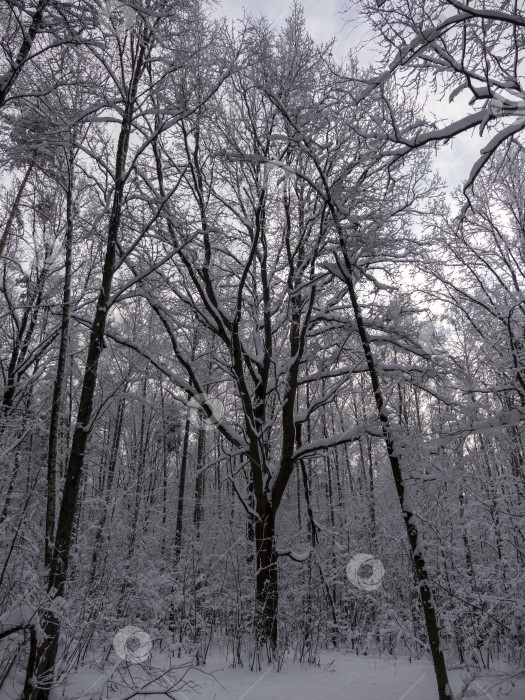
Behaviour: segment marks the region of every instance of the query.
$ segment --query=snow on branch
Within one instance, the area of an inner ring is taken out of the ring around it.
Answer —
[[[525,116],[517,120],[497,133],[484,148],[480,151],[481,157],[475,163],[472,168],[464,187],[464,191],[471,188],[476,178],[483,167],[502,143],[520,131],[525,127]]]
[[[299,563],[303,563],[309,559],[312,553],[313,549],[308,549],[306,552],[299,554],[290,549],[283,550],[279,549],[276,549],[277,556],[286,556],[295,561]]]
[[[446,437],[457,436],[462,433],[472,434],[473,433],[477,434],[485,432],[495,428],[516,426],[525,420],[525,408],[521,407],[517,407],[509,411],[502,411],[494,415],[481,420],[469,421],[462,423],[458,423],[456,429],[447,434]]]
[[[313,441],[303,445],[293,453],[293,459],[296,460],[304,458],[318,451],[358,440],[362,436],[366,434],[375,437],[382,437],[383,434],[378,422],[372,422],[359,425],[352,429],[332,436]]]
[[[7,612],[0,617],[0,639],[27,628],[37,628],[38,622],[36,610],[28,604],[24,604]]]
[[[448,0],[449,3],[462,12],[464,12],[476,17],[484,19],[490,19],[507,23],[520,27],[525,27],[525,18],[516,14],[504,12],[500,10],[482,9],[478,9],[468,4],[463,3],[459,0]]]

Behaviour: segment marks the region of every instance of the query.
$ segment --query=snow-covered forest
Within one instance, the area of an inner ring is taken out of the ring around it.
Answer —
[[[233,18],[206,0],[0,0],[0,699],[37,700],[127,698],[217,699],[448,700],[525,696],[525,5],[522,0],[348,0],[340,5],[345,46],[312,39],[302,5],[293,2],[277,23],[256,11]],[[455,143],[476,134],[475,154],[466,148],[460,188],[440,174]]]

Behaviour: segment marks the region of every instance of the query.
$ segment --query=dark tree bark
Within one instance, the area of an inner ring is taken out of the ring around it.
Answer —
[[[8,217],[0,242],[0,259],[3,257],[4,251],[10,236],[12,226],[16,215],[19,209],[24,191],[34,166],[34,162],[31,161],[19,186]]]
[[[6,419],[11,413],[18,400],[17,391],[21,380],[45,352],[56,336],[55,332],[48,333],[34,351],[28,355],[34,336],[42,306],[45,286],[50,270],[50,258],[46,254],[41,271],[36,272],[36,282],[33,290],[28,289],[27,305],[22,315],[22,319],[16,323],[18,330],[14,343],[7,372],[7,378],[0,408],[0,417]],[[0,426],[0,436],[4,432],[6,425],[5,423]]]
[[[266,643],[268,648],[269,658],[273,657],[277,644],[278,583],[277,557],[275,535],[275,512],[265,497],[257,506],[259,516],[255,524],[256,560],[256,632],[258,645]]]
[[[67,361],[67,353],[69,337],[72,261],[72,249],[74,218],[73,208],[74,184],[73,170],[74,165],[72,152],[68,160],[68,176],[66,197],[65,269],[63,291],[63,299],[59,349],[56,374],[52,400],[49,435],[47,470],[46,519],[45,534],[45,563],[48,569],[51,564],[51,555],[55,532],[56,506],[57,452],[60,419]]]
[[[197,538],[199,538],[203,516],[203,502],[205,482],[205,475],[203,470],[204,466],[204,458],[206,439],[206,432],[202,426],[198,432],[197,455],[197,473],[195,481],[194,511],[193,516],[193,522]]]
[[[16,57],[8,71],[0,78],[0,109],[4,106],[6,99],[24,64],[28,57],[35,38],[42,26],[45,11],[51,0],[39,0],[38,4],[32,17],[31,24],[27,30],[23,29],[23,39]]]
[[[185,422],[184,433],[180,466],[179,486],[177,504],[177,510],[175,536],[174,563],[176,567],[180,560],[183,527],[184,507],[184,499],[186,476],[188,457],[190,422],[188,417]]]
[[[115,187],[108,229],[106,249],[101,285],[94,318],[92,323],[79,407],[64,484],[48,578],[48,591],[53,598],[64,597],[75,521],[78,509],[78,498],[88,436],[91,428],[92,411],[96,388],[99,358],[104,347],[104,329],[109,309],[108,305],[114,272],[119,229],[122,212],[126,158],[128,151],[139,80],[142,74],[149,43],[147,37],[142,33],[133,65],[133,72],[128,90],[125,110],[122,120],[117,149],[115,172]],[[58,646],[61,622],[55,613],[47,611],[44,616],[43,624],[44,634],[38,649],[36,668],[36,681],[29,700],[48,700]]]
[[[121,398],[118,403],[115,425],[112,439],[107,467],[107,477],[105,485],[105,499],[104,508],[98,522],[94,542],[91,564],[90,583],[93,584],[95,579],[100,545],[102,541],[110,507],[110,502],[115,473],[119,452],[123,423],[126,402],[125,398]]]
[[[346,250],[342,229],[339,229],[340,243],[344,264],[338,260],[339,267],[345,279],[357,325],[358,332],[365,357],[379,419],[382,427],[383,437],[392,471],[397,494],[410,546],[413,565],[419,588],[420,596],[439,694],[439,700],[453,700],[444,657],[440,644],[440,633],[421,538],[418,531],[415,514],[407,496],[402,470],[400,453],[396,446],[386,404],[380,384],[379,375],[373,355],[367,330],[364,322],[352,277],[352,265]],[[334,219],[337,220],[337,213],[333,210]]]

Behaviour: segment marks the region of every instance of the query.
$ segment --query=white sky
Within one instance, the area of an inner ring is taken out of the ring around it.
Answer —
[[[344,0],[303,0],[302,4],[304,8],[307,27],[312,37],[318,41],[326,41],[341,32],[344,21],[342,14],[345,4]],[[233,19],[241,18],[245,10],[256,16],[262,14],[277,25],[283,23],[291,4],[288,0],[267,0],[260,2],[253,0],[220,0],[216,12],[220,15],[225,15]]]
[[[367,28],[360,20],[349,23],[350,14],[343,12],[352,2],[343,0],[302,0],[308,32],[317,42],[326,42],[335,37],[334,55],[342,58],[350,50],[357,50],[360,58],[364,64],[375,60],[372,44],[364,45],[362,38],[366,38]],[[457,136],[450,145],[441,147],[436,160],[436,166],[451,188],[458,186],[466,178],[482,147],[489,140],[485,134],[481,139],[476,133]],[[257,16],[264,15],[277,26],[282,25],[289,11],[291,3],[286,0],[267,0],[263,3],[257,0],[219,0],[215,10],[215,14],[233,19],[240,19],[245,11]],[[441,103],[432,99],[428,105],[437,118],[451,120],[456,116],[464,116],[466,104],[455,104]]]

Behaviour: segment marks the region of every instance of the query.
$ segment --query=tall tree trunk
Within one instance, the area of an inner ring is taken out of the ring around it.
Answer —
[[[13,222],[18,211],[24,190],[34,166],[34,162],[31,161],[19,186],[4,229],[0,243],[0,258],[2,258],[7,242],[9,239]]]
[[[197,455],[197,474],[195,482],[195,490],[194,505],[193,522],[197,538],[200,538],[200,530],[202,522],[203,512],[203,501],[204,493],[205,475],[203,470],[204,466],[204,457],[206,432],[203,427],[201,427],[198,434]]]
[[[19,326],[17,337],[14,344],[7,373],[7,379],[0,409],[0,415],[7,417],[10,413],[14,403],[16,391],[21,378],[29,368],[24,362],[32,341],[41,308],[44,289],[50,270],[50,260],[46,255],[41,272],[37,273],[36,288],[32,294],[28,294],[28,303]],[[0,425],[0,436],[4,432],[6,425]]]
[[[383,437],[392,471],[399,503],[402,511],[405,526],[410,545],[413,564],[419,587],[420,595],[438,688],[439,700],[452,700],[452,696],[444,656],[440,646],[439,628],[421,540],[416,522],[416,516],[407,496],[402,472],[400,452],[395,443],[390,421],[368,335],[357,297],[351,272],[352,266],[346,251],[342,231],[340,231],[340,243],[344,258],[344,265],[338,260],[339,266],[344,275],[357,325],[358,331],[363,349],[372,386],[375,402],[382,429]],[[338,217],[334,211],[334,218]]]
[[[0,109],[4,106],[7,96],[17,77],[24,63],[28,57],[34,40],[42,25],[44,12],[50,0],[40,0],[32,17],[32,21],[27,31],[23,31],[23,39],[16,57],[12,64],[10,69],[3,75],[0,84]]]
[[[104,508],[98,522],[94,541],[91,565],[90,580],[90,584],[93,585],[97,569],[97,563],[100,545],[102,540],[107,519],[110,507],[111,496],[122,431],[126,398],[121,398],[118,403],[117,412],[107,469],[107,473]],[[124,394],[127,388],[124,387]]]
[[[88,350],[77,417],[65,479],[48,578],[48,592],[53,599],[64,597],[75,521],[78,509],[78,497],[88,437],[90,431],[100,355],[104,347],[104,329],[109,309],[108,305],[114,272],[119,228],[121,219],[125,178],[125,168],[139,79],[142,73],[148,41],[142,37],[133,68],[133,75],[129,88],[127,103],[122,120],[116,155],[115,184],[101,283],[95,314],[91,327]],[[60,619],[56,613],[48,610],[44,614],[42,623],[43,635],[37,652],[35,684],[28,695],[28,700],[48,700],[52,682],[60,631]]]
[[[168,482],[168,455],[167,432],[166,410],[165,406],[163,385],[161,380],[160,385],[161,411],[162,413],[162,479],[163,483],[162,496],[162,534],[161,557],[164,558],[166,547],[166,534],[167,512]]]
[[[180,560],[183,525],[185,484],[187,467],[189,440],[190,422],[188,417],[185,422],[184,434],[181,459],[178,498],[176,524],[174,561],[176,567]]]
[[[63,290],[63,300],[59,350],[52,402],[49,435],[47,472],[46,516],[45,533],[45,563],[48,570],[51,564],[51,555],[55,532],[56,500],[56,473],[59,424],[62,405],[62,399],[65,375],[69,334],[72,262],[72,244],[74,220],[73,211],[73,172],[74,164],[72,151],[68,160],[68,176],[66,212],[65,259],[65,272]]]
[[[277,573],[277,554],[275,544],[275,516],[271,505],[265,497],[259,504],[258,511],[260,517],[255,524],[256,566],[256,632],[258,645],[266,642],[270,660],[274,654],[277,643],[278,582]]]

